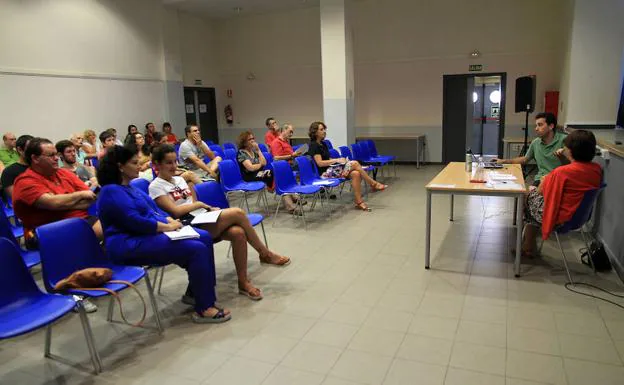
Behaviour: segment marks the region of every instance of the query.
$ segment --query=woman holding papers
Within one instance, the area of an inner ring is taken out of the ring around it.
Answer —
[[[279,255],[268,249],[262,242],[251,225],[244,211],[238,208],[228,208],[221,211],[213,223],[204,223],[198,226],[209,232],[214,239],[224,239],[232,242],[233,256],[238,278],[239,293],[255,300],[262,300],[262,292],[251,283],[247,275],[247,242],[260,254],[260,262],[280,266],[284,266],[290,263],[290,258]],[[154,164],[159,171],[158,176],[150,185],[149,190],[150,196],[160,208],[169,213],[172,217],[191,221],[193,216],[203,215],[200,212],[219,210],[195,199],[193,188],[186,183],[183,178],[175,176],[176,166],[176,158],[175,149],[170,145],[161,145],[155,149],[152,155]]]
[[[130,149],[114,145],[101,160],[97,175],[99,183],[102,187],[98,199],[99,216],[104,230],[106,252],[115,263],[133,265],[162,265],[174,263],[187,270],[189,279],[188,293],[193,293],[195,311],[191,317],[195,323],[219,323],[227,321],[231,318],[230,310],[215,307],[216,295],[215,291],[216,279],[211,234],[197,229],[196,239],[174,240],[164,233],[181,229],[183,224],[173,219],[157,207],[146,194],[129,185],[130,181],[138,176],[140,167],[137,155]]]

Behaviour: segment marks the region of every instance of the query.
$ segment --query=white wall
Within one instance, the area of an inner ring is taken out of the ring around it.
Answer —
[[[218,62],[219,52],[216,45],[216,38],[215,27],[213,22],[187,13],[179,12],[180,40],[183,80],[185,86],[195,86],[195,80],[201,80],[204,87],[217,87],[219,79]]]
[[[573,21],[562,83],[561,105],[563,113],[563,121],[567,124],[615,124],[620,99],[622,73],[621,72],[624,49],[624,3],[620,0],[602,0],[598,1],[576,0],[574,6]]]
[[[73,132],[90,128],[100,131],[113,126],[122,133],[131,122],[141,127],[147,120],[159,123],[166,119],[162,26],[163,9],[159,2],[151,0],[60,0],[56,1],[36,0],[4,0],[0,15],[0,114],[3,118],[3,126],[0,130],[44,136],[54,140],[64,138]]]

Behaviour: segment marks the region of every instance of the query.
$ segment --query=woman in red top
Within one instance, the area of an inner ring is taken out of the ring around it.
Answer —
[[[178,141],[178,139],[174,133],[172,133],[172,127],[170,123],[168,122],[164,122],[162,128],[163,131],[166,136],[167,140],[166,139],[167,143],[172,144],[176,144]]]
[[[596,149],[596,140],[592,132],[584,130],[575,130],[565,138],[563,152],[571,163],[557,168],[544,177],[538,187],[531,189],[527,198],[525,213],[527,224],[525,228],[525,236],[523,246],[523,254],[529,256],[533,255],[538,226],[542,228],[542,239],[547,239],[555,226],[570,220],[579,206],[584,196],[585,192],[599,188],[602,180],[602,168],[597,164],[592,162]]]

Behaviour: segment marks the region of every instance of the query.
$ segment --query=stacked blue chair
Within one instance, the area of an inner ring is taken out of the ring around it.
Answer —
[[[229,148],[228,148],[224,150],[225,159],[228,159],[233,161],[236,162],[237,160],[237,151],[233,149]]]
[[[77,218],[70,218],[40,226],[36,231],[39,241],[44,285],[48,292],[53,292],[56,284],[76,271],[92,267],[103,267],[110,268],[113,272],[112,280],[124,280],[134,284],[144,278],[158,330],[162,333],[162,327],[158,310],[149,276],[143,267],[115,265],[105,255],[91,227],[85,220]],[[109,295],[110,299],[107,316],[107,320],[112,322],[115,299],[108,292],[76,289],[67,290],[68,294],[84,297],[100,298]],[[103,286],[118,293],[128,287],[123,284],[113,283],[108,283]],[[102,365],[95,347],[95,340],[90,341],[101,371]]]
[[[373,140],[366,140],[361,142],[360,143],[362,148],[365,154],[374,162],[378,162],[386,165],[392,163],[394,171],[394,175],[396,178],[396,156],[386,155],[378,155],[377,150],[375,144]]]
[[[28,268],[30,268],[40,263],[40,257],[38,251],[33,251],[27,250],[22,248],[17,240],[17,238],[14,234],[11,224],[5,214],[1,209],[0,211],[0,236],[8,240],[15,245],[21,255],[24,262]]]
[[[248,201],[248,193],[259,192],[258,202],[262,199],[264,199],[266,209],[268,212],[268,205],[265,194],[264,195],[266,185],[262,182],[247,182],[243,180],[238,164],[231,160],[227,159],[222,161],[218,164],[220,173],[220,180],[227,197],[231,193],[242,193],[245,201],[247,212],[250,212]]]
[[[364,162],[378,166],[381,171],[383,176],[383,171],[384,167],[388,165],[392,161],[391,157],[373,157],[370,152],[368,142],[363,141],[355,144],[358,147],[360,155]],[[396,174],[396,168],[395,171]]]
[[[101,363],[97,352],[92,344],[94,339],[88,319],[81,300],[77,303],[71,296],[67,296],[45,293],[40,290],[24,263],[16,246],[9,240],[0,237],[0,253],[2,257],[2,268],[0,272],[0,340],[18,337],[46,326],[46,334],[44,352],[44,357],[65,361],[51,353],[52,329],[52,324],[56,321],[69,313],[77,307],[94,370],[98,374],[101,370]]]
[[[320,192],[321,188],[320,186],[310,185],[298,185],[292,172],[290,165],[286,161],[280,160],[282,161],[274,161],[273,163],[275,186],[275,192],[280,198],[274,216],[273,224],[274,224],[280,207],[282,198],[287,195],[293,195],[299,198],[297,201],[297,205],[302,214],[304,225],[307,229],[307,224],[305,218],[305,214],[302,203],[303,202],[302,195],[314,195],[312,205],[313,207]]]
[[[136,178],[129,182],[131,186],[149,195],[149,186],[150,182],[145,179],[141,178]]]
[[[3,210],[2,210],[7,219],[12,232],[15,238],[19,238],[24,236],[24,230],[19,219],[15,215],[12,205],[11,206],[10,202],[5,203],[0,197],[0,205],[2,206]],[[13,218],[14,222],[12,224],[9,218]]]
[[[352,160],[356,160],[360,161],[355,154],[352,154],[351,150],[346,146],[340,146],[339,148],[342,157]],[[371,165],[362,164],[362,168],[366,171],[368,172],[376,170],[375,169],[375,167]]]
[[[262,152],[267,152],[268,154],[269,150],[268,147],[263,143],[258,143],[259,148],[261,151]]]
[[[237,151],[237,149],[236,145],[230,142],[224,142],[222,147],[223,147],[224,150],[230,149],[236,151]]]

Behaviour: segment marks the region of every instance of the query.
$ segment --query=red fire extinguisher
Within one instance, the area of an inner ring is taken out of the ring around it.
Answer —
[[[233,124],[233,113],[231,105],[227,105],[224,110],[226,121],[229,125]]]

